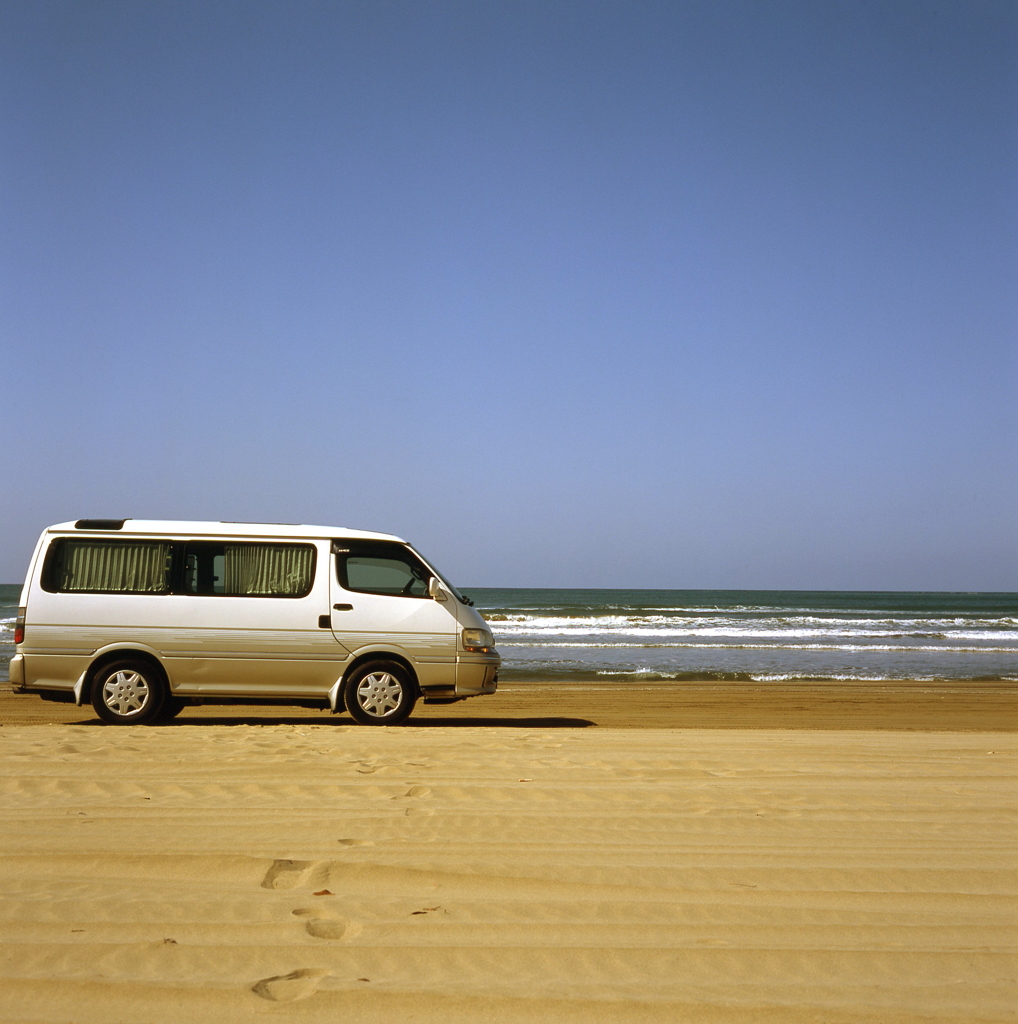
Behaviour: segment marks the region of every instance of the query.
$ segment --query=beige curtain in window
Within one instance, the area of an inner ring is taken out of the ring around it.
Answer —
[[[305,593],[310,587],[313,549],[307,545],[226,544],[224,554],[224,586],[226,594],[276,596],[292,596]]]
[[[165,543],[151,542],[127,543],[108,543],[97,541],[79,541],[67,540],[64,549],[60,589],[67,591],[138,592],[163,592],[167,590],[167,579],[171,546]]]

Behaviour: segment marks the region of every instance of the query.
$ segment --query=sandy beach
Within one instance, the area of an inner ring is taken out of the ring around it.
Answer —
[[[459,705],[420,708],[406,728],[370,729],[308,709],[209,707],[187,710],[171,727],[126,729],[100,726],[91,711],[0,692],[2,779],[0,1020],[25,1022],[346,1021],[547,1022],[998,1022],[1018,1020],[1018,694],[1014,683],[900,683],[875,685],[604,687],[520,685]]]

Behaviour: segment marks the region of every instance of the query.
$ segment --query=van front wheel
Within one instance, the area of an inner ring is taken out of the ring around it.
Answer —
[[[126,659],[106,665],[97,674],[93,681],[91,690],[92,704],[99,718],[108,724],[149,724],[159,717],[166,698],[165,685],[158,670],[144,660]]]
[[[406,669],[396,662],[379,660],[366,663],[360,666],[351,674],[344,687],[344,696],[346,707],[357,722],[367,725],[393,725],[403,723],[412,712],[416,699],[414,685]]]

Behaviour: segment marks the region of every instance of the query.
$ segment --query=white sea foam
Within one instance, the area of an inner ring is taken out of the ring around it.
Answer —
[[[763,682],[775,682],[815,680],[837,682],[882,682],[902,678],[893,674],[876,675],[872,674],[842,673],[825,673],[821,675],[816,675],[797,673],[752,673],[752,681]],[[942,681],[942,677],[933,675],[922,675],[916,674],[909,678],[909,682],[920,682],[933,683]]]
[[[755,643],[767,646],[779,644],[790,649],[843,650],[855,645],[865,650],[936,649],[1018,651],[1018,632],[1014,616],[903,616],[796,615],[748,617],[716,613],[710,616],[647,614],[507,614],[490,623],[497,643],[504,645],[526,642],[530,644],[562,646],[575,641],[601,642],[607,645],[638,641],[678,646],[682,640],[714,640],[718,646],[752,649]]]
[[[948,641],[966,641],[991,640],[996,643],[1018,643],[1018,630],[997,628],[977,629],[953,629],[942,623],[909,624],[895,623],[883,629],[840,627],[816,627],[806,628],[796,625],[768,623],[740,623],[709,625],[635,622],[631,620],[619,622],[591,621],[583,623],[534,620],[518,624],[499,622],[490,623],[495,639],[522,637],[537,639],[564,637],[645,637],[666,638],[693,637],[773,639],[784,642],[810,638],[840,638],[861,640],[896,638],[941,639]]]
[[[912,594],[796,594],[776,592],[772,595],[731,592],[673,592],[641,592],[558,591],[539,596],[529,592],[526,604],[512,605],[512,592],[497,593],[478,603],[487,616],[504,660],[504,670],[511,673],[610,674],[633,677],[686,678],[702,673],[711,678],[741,679],[816,678],[1004,678],[1018,669],[1018,595]]]
[[[589,611],[575,607],[549,605],[541,607],[497,608],[478,607],[482,615],[523,621],[532,619],[555,618],[570,620],[581,619],[642,618],[668,620],[678,619],[731,618],[748,621],[764,618],[821,622],[890,623],[941,621],[958,625],[980,622],[989,626],[1003,623],[1018,626],[1018,616],[972,613],[936,616],[916,610],[844,609],[790,608],[774,606],[749,606],[727,605],[723,607],[668,607],[603,605],[593,616]]]
[[[760,672],[749,673],[745,678],[720,678],[705,672],[702,680],[690,678],[685,672],[680,682],[727,682],[737,684],[751,682],[758,683],[803,682],[807,681],[877,683],[901,679],[900,675],[867,673],[807,673],[785,672],[776,673]],[[666,681],[675,680],[675,674],[648,667],[636,667],[631,669],[600,670],[595,673],[599,677],[624,677],[642,680],[655,680]],[[908,681],[919,683],[934,683],[943,681],[942,677],[931,675],[913,675]],[[1018,677],[1000,677],[999,681],[1018,681]],[[978,684],[979,680],[964,680],[965,683]]]
[[[754,643],[726,644],[722,648],[718,644],[687,642],[661,643],[634,643],[591,641],[587,642],[568,641],[540,646],[552,649],[565,649],[608,650],[613,649],[654,650],[718,650],[733,651],[746,650],[775,651],[788,650],[857,652],[861,654],[883,651],[914,652],[924,652],[945,654],[958,653],[985,653],[1018,654],[1018,649],[1011,647],[926,645],[912,644],[832,644],[814,643],[806,644],[784,643],[779,645]],[[504,641],[496,638],[496,648],[533,648],[535,644],[522,641]]]
[[[598,612],[556,613],[553,608],[536,611],[505,611],[488,617],[497,628],[583,627],[609,629],[629,626],[666,627],[722,627],[757,628],[767,626],[782,628],[860,629],[865,628],[880,630],[1002,629],[1018,627],[1018,619],[1012,616],[908,614],[860,615],[848,614],[789,614],[745,615],[716,611],[708,615],[689,614],[685,611],[673,614],[649,614],[646,609],[625,614]]]

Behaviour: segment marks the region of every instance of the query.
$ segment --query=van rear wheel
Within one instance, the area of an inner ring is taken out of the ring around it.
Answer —
[[[151,664],[140,659],[125,659],[105,666],[99,671],[93,681],[91,691],[91,702],[99,718],[108,724],[122,725],[151,723],[159,718],[167,695],[166,688],[161,673]]]
[[[410,716],[416,701],[416,693],[414,683],[406,669],[398,663],[384,660],[366,662],[352,672],[344,687],[345,706],[357,723],[368,725],[394,725],[402,723]]]

